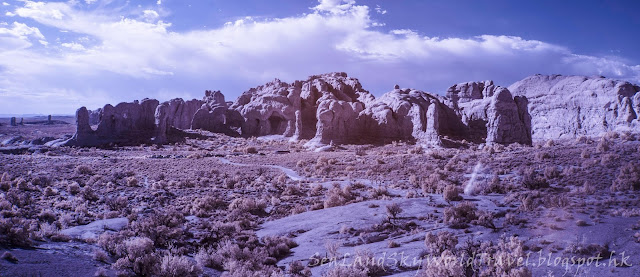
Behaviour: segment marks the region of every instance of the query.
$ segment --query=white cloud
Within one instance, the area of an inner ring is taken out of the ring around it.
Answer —
[[[90,4],[89,5],[94,3],[98,0],[84,0],[86,4]]]
[[[142,17],[138,20],[108,13],[102,10],[88,11],[63,2],[40,3],[28,1],[14,12],[18,16],[31,19],[54,30],[66,31],[78,37],[74,42],[61,43],[59,47],[48,47],[46,52],[31,46],[30,39],[44,40],[44,36],[32,29],[17,28],[31,33],[21,35],[0,35],[0,49],[12,49],[11,54],[0,51],[0,110],[11,109],[2,91],[11,91],[11,101],[17,101],[21,93],[28,94],[23,100],[35,109],[42,109],[42,98],[58,97],[54,93],[63,92],[60,97],[74,97],[78,102],[51,101],[60,104],[71,113],[79,105],[94,105],[146,97],[166,97],[172,93],[200,98],[204,89],[220,89],[232,100],[245,90],[277,77],[289,81],[324,72],[345,71],[361,80],[365,88],[377,94],[390,90],[394,84],[442,93],[451,84],[466,81],[492,79],[505,86],[528,75],[539,73],[581,74],[588,75],[597,74],[640,82],[640,67],[616,58],[579,55],[564,47],[540,41],[523,39],[519,37],[486,35],[467,38],[446,38],[428,37],[413,30],[401,29],[384,32],[374,27],[383,24],[372,21],[368,7],[356,5],[354,1],[322,0],[314,9],[313,13],[285,18],[265,19],[246,17],[213,29],[173,32],[170,24],[159,20],[155,10],[142,11],[153,18]],[[90,99],[90,93],[100,94],[101,103]],[[1,30],[14,30],[17,22]]]
[[[9,6],[10,4],[6,2],[2,2],[2,5],[5,6]]]
[[[157,0],[156,4],[159,5],[163,4],[162,3],[162,1],[161,0]]]
[[[68,48],[72,50],[79,51],[84,51],[85,49],[85,47],[81,44],[73,42],[71,43],[62,43],[61,46],[64,47]]]
[[[375,11],[379,14],[382,14],[383,15],[387,13],[387,10],[383,10],[380,5],[376,5]]]
[[[13,17],[16,15],[12,12],[6,12],[5,15],[9,17]]]
[[[145,21],[150,22],[157,20],[159,17],[159,13],[153,10],[144,10],[143,13],[143,19],[144,17]]]

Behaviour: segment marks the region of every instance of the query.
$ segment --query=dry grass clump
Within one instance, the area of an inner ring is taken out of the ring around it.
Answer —
[[[470,223],[478,218],[476,214],[477,209],[474,203],[468,201],[464,201],[459,203],[452,207],[445,208],[444,213],[444,222],[452,228],[464,228],[468,227],[468,223]]]
[[[640,164],[636,162],[631,162],[621,168],[618,174],[611,187],[611,191],[619,191],[640,190]]]

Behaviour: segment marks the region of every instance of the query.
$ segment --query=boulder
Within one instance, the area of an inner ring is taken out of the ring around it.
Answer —
[[[525,96],[529,101],[528,111],[531,116],[532,139],[537,140],[560,139],[569,139],[581,136],[600,136],[609,131],[623,131],[638,132],[639,126],[638,118],[640,101],[639,87],[630,83],[598,76],[591,77],[579,76],[545,75],[533,75],[513,84],[508,88],[515,96]]]
[[[17,126],[16,117],[11,117],[10,122],[10,126]]]

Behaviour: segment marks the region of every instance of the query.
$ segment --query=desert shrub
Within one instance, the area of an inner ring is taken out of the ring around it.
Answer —
[[[10,246],[25,247],[30,246],[32,242],[29,237],[30,237],[29,228],[31,222],[21,218],[0,218],[0,245],[5,246]]]
[[[202,270],[198,265],[190,260],[184,256],[177,256],[171,254],[163,256],[161,260],[158,275],[160,277],[195,277],[199,276]]]
[[[80,195],[86,200],[92,202],[92,201],[96,201],[100,199],[98,195],[95,192],[90,186],[86,186],[81,190]]]
[[[200,197],[195,200],[191,208],[191,213],[199,217],[206,217],[210,215],[210,212],[219,209],[226,209],[227,205],[225,201],[218,197],[209,195],[209,196]]]
[[[523,173],[522,182],[523,186],[527,188],[532,190],[549,187],[549,184],[547,180],[543,177],[535,170],[532,168],[528,168],[523,171]]]
[[[50,185],[51,181],[52,180],[48,177],[43,175],[39,175],[37,176],[36,176],[31,179],[31,183],[36,186],[43,187]]]
[[[48,197],[57,195],[58,191],[49,186],[47,186],[44,191],[44,195]]]
[[[341,245],[338,241],[330,240],[329,240],[325,242],[324,246],[326,250],[328,258],[331,259],[335,259],[339,257],[340,256],[340,252],[339,254],[338,250]]]
[[[351,186],[348,185],[343,188],[341,188],[339,184],[334,184],[333,188],[328,191],[327,196],[324,202],[324,208],[328,208],[332,207],[341,206],[354,199],[355,196],[351,189]]]
[[[11,252],[5,251],[0,257],[0,259],[8,261],[12,263],[17,263],[18,261],[18,260]]]
[[[463,199],[459,194],[460,192],[458,188],[455,185],[451,184],[449,185],[447,185],[444,190],[443,193],[444,200],[446,200],[448,202],[455,201],[459,201]]]
[[[77,174],[86,175],[92,175],[93,173],[92,169],[88,166],[84,165],[79,165],[81,166],[77,166],[75,171],[76,171]]]
[[[178,246],[184,243],[185,233],[182,227],[185,221],[183,214],[173,209],[167,210],[158,210],[147,216],[131,222],[129,228],[139,236],[143,236],[150,239],[156,247],[161,247],[165,248],[172,244]]]
[[[29,193],[22,191],[16,188],[11,189],[5,193],[5,199],[10,203],[18,207],[23,208],[28,206],[32,204],[34,200],[33,199],[29,194]]]
[[[490,263],[488,267],[483,269],[481,275],[484,276],[503,276],[528,277],[532,274],[524,264],[524,259],[527,257],[524,251],[524,243],[515,236],[508,237],[502,236],[497,246],[492,249],[494,251],[492,255],[493,260],[504,261],[499,263]]]
[[[295,261],[291,263],[290,262],[288,272],[290,276],[297,277],[311,277],[312,274],[309,268],[304,266],[300,261]]]
[[[614,167],[615,165],[615,161],[619,159],[620,157],[619,155],[615,154],[604,154],[601,156],[601,160],[600,164],[604,166],[610,167]]]
[[[494,217],[493,213],[489,212],[490,211],[479,210],[476,214],[477,218],[471,222],[472,224],[481,226],[492,229],[496,229],[496,228],[493,222]]]
[[[197,253],[196,252],[195,258],[196,262],[202,267],[206,267],[221,270],[223,269],[223,260],[221,256],[217,254],[215,249],[211,247],[201,247]]]
[[[72,195],[76,195],[76,194],[80,193],[81,189],[78,183],[76,182],[70,182],[72,183],[67,183],[67,189],[68,193]]]
[[[610,147],[610,143],[609,140],[603,137],[604,138],[601,138],[596,148],[597,152],[601,153],[609,151]]]
[[[458,238],[450,232],[446,231],[442,231],[437,234],[433,234],[432,232],[427,233],[425,237],[425,244],[427,248],[428,253],[434,256],[438,256],[446,250],[454,251],[458,242]]]
[[[503,184],[500,178],[497,174],[494,174],[491,179],[487,182],[484,182],[479,185],[479,189],[481,194],[485,194],[494,193],[503,194],[507,193],[510,189],[511,188]]]
[[[247,146],[249,147],[245,147],[242,151],[243,153],[248,154],[257,154],[258,152],[257,148],[252,146]]]
[[[462,202],[454,206],[445,208],[444,213],[444,222],[452,228],[466,228],[470,222],[478,218],[476,214],[477,209],[474,203],[467,201]]]
[[[547,179],[553,179],[557,178],[561,176],[561,173],[559,169],[555,166],[547,166],[544,170],[544,177]]]
[[[264,247],[268,255],[276,259],[280,259],[286,256],[291,253],[290,249],[296,247],[297,243],[287,237],[281,236],[267,236],[263,238]]]
[[[109,258],[108,254],[104,251],[99,249],[96,249],[93,253],[93,259],[100,262],[107,263],[109,262]]]
[[[465,269],[462,264],[458,261],[458,257],[448,250],[446,250],[439,255],[435,257],[431,257],[424,260],[422,267],[424,269],[418,272],[418,276],[423,276],[427,277],[436,276],[465,276]]]
[[[329,270],[326,274],[322,275],[325,277],[367,277],[369,276],[366,271],[362,270],[362,269],[349,266],[345,266],[337,265]]]
[[[441,193],[443,192],[445,187],[450,184],[450,183],[445,180],[445,176],[444,171],[438,170],[437,170],[431,174],[424,180],[423,181],[422,185],[422,189],[424,193]]]
[[[587,181],[584,182],[583,186],[578,189],[578,192],[585,194],[594,194],[596,191],[595,185],[594,187],[591,182],[587,180]]]
[[[140,184],[139,183],[138,179],[134,176],[131,176],[126,178],[126,185],[129,187],[136,187]]]
[[[555,207],[556,208],[562,208],[567,207],[570,203],[569,199],[568,198],[565,194],[560,194],[556,195],[546,195],[543,202],[545,206],[546,207],[551,208]]]
[[[393,220],[397,218],[397,216],[404,210],[396,203],[391,203],[393,204],[386,205],[386,210],[388,218]]]
[[[355,271],[365,272],[369,276],[382,276],[385,272],[384,265],[379,263],[370,250],[356,249],[355,254],[352,266]]]
[[[234,211],[240,213],[248,213],[256,215],[262,215],[266,212],[264,210],[267,204],[265,201],[259,200],[258,201],[253,198],[236,198],[229,204],[228,208],[230,211]]]
[[[590,158],[591,156],[591,154],[589,150],[588,149],[584,149],[581,153],[581,157],[584,159]]]
[[[640,190],[640,164],[636,162],[631,162],[621,168],[618,174],[611,187],[611,191],[621,191],[636,190]]]
[[[111,197],[107,198],[105,202],[111,211],[120,211],[125,210],[128,206],[128,198],[125,196],[120,196],[116,197]]]
[[[543,161],[543,160],[551,158],[553,156],[548,152],[545,151],[541,152],[537,152],[535,155],[536,160],[539,161]]]
[[[157,275],[159,268],[159,264],[160,260],[158,256],[154,251],[154,244],[151,239],[144,237],[134,237],[124,241],[124,251],[121,256],[113,265],[114,268],[125,273],[132,273],[138,276],[152,276]]]

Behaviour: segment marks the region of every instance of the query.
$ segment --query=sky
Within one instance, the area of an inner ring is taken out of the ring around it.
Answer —
[[[202,98],[205,90],[221,90],[229,101],[233,101],[243,92],[277,78],[287,82],[306,79],[310,75],[341,71],[359,79],[365,88],[378,97],[396,85],[442,94],[453,84],[470,81],[493,80],[503,87],[532,74],[600,75],[640,84],[640,1],[632,0],[607,1],[487,0],[450,1],[438,0],[226,0],[90,0],[50,1],[0,0],[0,114],[73,114],[81,105],[91,109],[134,99],[155,98],[163,101],[175,98]]]

